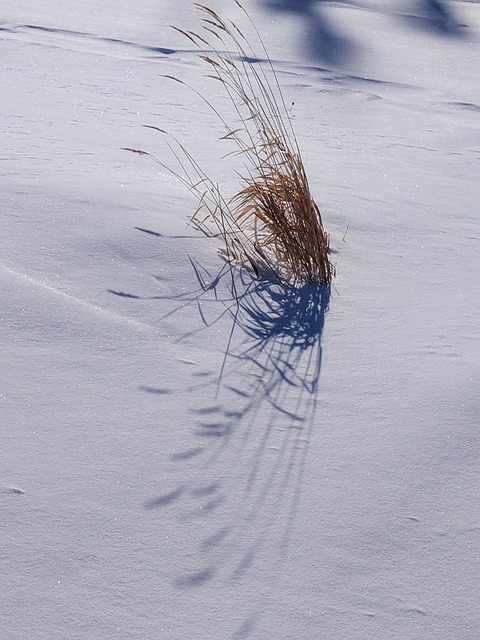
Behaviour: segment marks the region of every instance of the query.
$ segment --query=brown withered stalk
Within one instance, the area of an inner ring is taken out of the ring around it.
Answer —
[[[336,271],[329,258],[329,238],[323,226],[321,214],[312,196],[298,144],[273,65],[255,25],[239,1],[233,0],[250,21],[260,44],[266,63],[260,62],[248,40],[233,21],[225,20],[208,6],[194,4],[202,15],[202,29],[201,34],[173,27],[199,49],[199,56],[209,69],[208,77],[220,83],[233,104],[239,126],[232,127],[213,104],[197,91],[192,89],[216,114],[226,131],[222,139],[233,141],[244,163],[244,169],[240,176],[240,191],[228,199],[221,195],[217,185],[208,177],[184,146],[162,129],[152,127],[166,136],[167,143],[182,168],[174,174],[198,197],[198,208],[191,218],[194,223],[204,228],[207,220],[212,218],[224,239],[228,258],[251,266],[258,278],[267,271],[273,271],[282,281],[330,284]],[[164,76],[182,84],[187,84],[172,76]],[[139,150],[129,149],[134,152],[151,155]]]

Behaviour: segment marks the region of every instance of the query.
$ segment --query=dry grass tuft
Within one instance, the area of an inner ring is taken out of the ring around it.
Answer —
[[[152,126],[166,136],[167,142],[182,169],[175,173],[198,197],[199,205],[191,220],[202,228],[207,219],[213,219],[224,239],[228,258],[250,265],[258,277],[266,271],[272,271],[283,281],[331,284],[335,269],[329,259],[329,239],[324,229],[320,212],[312,197],[297,141],[274,68],[255,25],[238,1],[234,1],[251,22],[267,64],[260,62],[248,40],[234,23],[223,19],[209,7],[195,3],[202,16],[202,34],[173,27],[199,49],[199,56],[209,68],[208,77],[220,82],[233,104],[240,126],[232,127],[205,96],[192,89],[217,115],[226,131],[222,139],[233,141],[244,162],[244,170],[240,176],[242,189],[230,199],[226,200],[182,144],[160,129]],[[186,83],[171,76],[165,76],[182,84]],[[206,217],[201,218],[201,211],[206,211]]]

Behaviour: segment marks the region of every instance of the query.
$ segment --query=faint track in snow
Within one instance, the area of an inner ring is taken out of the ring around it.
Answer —
[[[36,31],[45,33],[55,35],[73,38],[85,39],[102,43],[120,45],[137,48],[164,55],[171,55],[177,53],[177,50],[165,47],[153,46],[117,38],[102,36],[91,33],[66,29],[47,27],[42,25],[26,24],[23,24],[13,27],[1,29],[10,33],[16,33],[28,31]]]
[[[159,330],[152,325],[120,314],[62,291],[51,284],[34,278],[25,273],[21,273],[4,264],[0,264],[1,269],[17,280],[22,281],[49,292],[55,296],[68,300],[68,301],[95,313],[103,316],[111,320],[132,326],[140,330],[155,333]]]
[[[144,50],[148,52],[157,53],[167,56],[179,53],[192,53],[197,54],[199,50],[192,48],[175,48],[152,45],[125,39],[99,35],[95,33],[74,30],[62,28],[58,28],[35,24],[15,24],[6,26],[0,26],[0,32],[11,34],[26,34],[30,32],[36,32],[46,34],[53,37],[56,36],[61,37],[67,40],[80,40],[97,42],[109,45],[117,45]]]

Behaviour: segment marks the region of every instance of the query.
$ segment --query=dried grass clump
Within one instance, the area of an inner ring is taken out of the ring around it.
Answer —
[[[257,58],[251,45],[235,23],[223,19],[208,6],[194,4],[202,14],[202,34],[173,27],[199,49],[199,56],[209,67],[208,77],[219,82],[230,98],[239,121],[233,128],[206,97],[193,89],[216,114],[227,131],[222,139],[234,141],[236,148],[235,152],[244,160],[240,191],[228,200],[221,195],[217,186],[206,176],[193,158],[178,141],[170,137],[167,142],[180,164],[182,175],[176,174],[199,197],[199,206],[191,220],[202,227],[208,218],[213,219],[224,239],[228,257],[249,264],[259,277],[266,269],[272,271],[282,280],[330,284],[334,274],[334,268],[329,259],[329,241],[319,210],[312,197],[297,141],[274,68],[255,25],[238,1],[234,1],[247,17],[257,36],[266,61],[266,66]],[[201,218],[200,212],[206,209],[208,216]],[[166,76],[182,84],[182,80]]]

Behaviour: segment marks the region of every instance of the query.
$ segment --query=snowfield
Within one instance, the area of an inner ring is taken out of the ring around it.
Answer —
[[[200,16],[190,3],[161,0],[85,0],[75,4],[54,0],[6,0],[0,11],[2,241],[0,245],[1,322],[0,401],[2,434],[0,452],[0,638],[7,640],[226,640],[368,640],[477,640],[480,632],[480,477],[479,468],[480,310],[479,262],[480,174],[480,2],[427,0],[326,2],[311,0],[244,0],[274,63],[330,242],[338,273],[330,292],[312,285],[296,288],[253,279],[248,269],[234,269],[239,307],[232,296],[232,275],[221,255],[221,241],[186,225],[197,203],[180,181],[147,158],[127,153],[122,147],[146,149],[168,164],[175,164],[162,137],[144,123],[168,130],[185,144],[227,197],[238,185],[219,121],[191,91],[160,76],[173,75],[196,87],[222,110],[232,109],[218,84],[204,77],[205,68],[192,45],[169,25],[198,30]],[[253,29],[233,1],[207,3],[235,22],[254,41]]]

